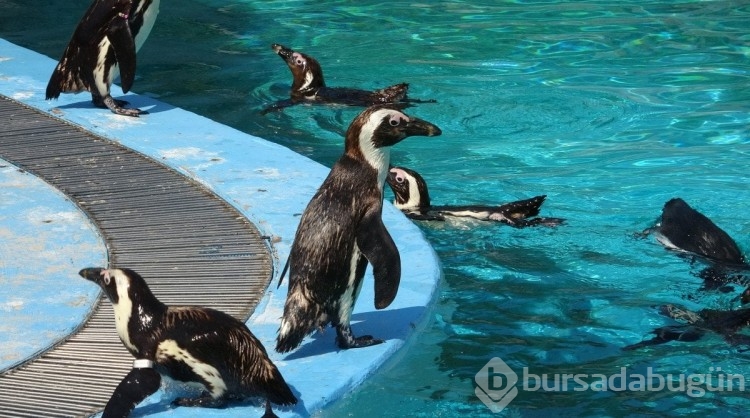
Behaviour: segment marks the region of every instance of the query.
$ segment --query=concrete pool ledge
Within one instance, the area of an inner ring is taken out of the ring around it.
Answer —
[[[417,227],[390,204],[385,204],[383,218],[400,251],[402,260],[402,280],[398,295],[392,305],[381,311],[375,311],[372,277],[369,269],[353,318],[353,330],[358,335],[370,334],[387,340],[384,344],[356,350],[337,350],[334,343],[335,331],[331,329],[308,337],[298,349],[285,356],[272,351],[286,293],[286,281],[277,289],[278,276],[287,257],[301,213],[330,169],[288,149],[145,96],[133,94],[123,95],[116,85],[111,89],[114,97],[127,99],[132,106],[146,110],[150,113],[140,118],[119,117],[107,110],[92,108],[89,94],[63,95],[56,101],[44,101],[45,85],[57,61],[0,39],[0,93],[148,156],[197,181],[235,207],[269,239],[275,267],[271,283],[247,324],[264,345],[299,399],[295,408],[274,408],[280,416],[310,416],[355,388],[391,358],[425,323],[442,273],[436,255]],[[221,410],[174,408],[168,406],[175,392],[181,389],[167,383],[166,388],[149,398],[135,410],[133,416],[211,417],[244,415],[261,417],[263,409],[251,402]],[[71,281],[76,279],[77,268],[70,272]]]

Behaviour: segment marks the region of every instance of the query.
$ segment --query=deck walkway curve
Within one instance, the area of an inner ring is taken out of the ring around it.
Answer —
[[[131,267],[145,277],[155,294],[167,304],[209,306],[226,312],[243,320],[248,319],[272,277],[273,267],[267,244],[254,225],[233,207],[198,183],[148,157],[0,95],[0,118],[4,125],[0,132],[0,156],[46,181],[64,193],[83,210],[98,227],[106,242],[111,265]],[[0,375],[0,415],[10,417],[75,416],[89,415],[103,408],[117,384],[130,368],[133,361],[114,332],[114,316],[111,305],[103,296],[86,322],[70,337],[41,355]]]

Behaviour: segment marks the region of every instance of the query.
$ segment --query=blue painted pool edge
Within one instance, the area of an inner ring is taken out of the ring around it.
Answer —
[[[307,338],[298,349],[286,356],[272,351],[286,293],[286,283],[276,289],[280,268],[287,258],[301,212],[327,174],[329,169],[288,149],[145,96],[130,93],[124,96],[116,85],[111,92],[116,99],[124,97],[134,106],[151,112],[140,118],[118,117],[107,110],[92,108],[89,94],[63,95],[56,101],[44,101],[44,89],[57,61],[0,39],[0,93],[147,155],[201,183],[236,207],[266,235],[270,236],[275,268],[271,284],[247,324],[263,344],[300,400],[295,408],[274,408],[280,416],[310,416],[352,390],[395,356],[426,323],[442,273],[438,258],[420,230],[389,203],[384,204],[383,219],[400,251],[402,260],[402,280],[396,300],[385,310],[374,310],[372,278],[369,269],[353,317],[353,331],[359,335],[370,334],[387,340],[384,344],[362,349],[338,351],[334,345],[335,331],[318,332]],[[217,410],[170,408],[168,399],[160,391],[135,410],[133,416],[211,417],[232,416],[247,408],[250,416],[263,414],[260,407],[248,404]]]

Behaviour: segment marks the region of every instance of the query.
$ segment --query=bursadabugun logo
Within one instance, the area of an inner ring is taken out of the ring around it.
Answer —
[[[477,385],[475,392],[476,396],[489,408],[494,412],[501,412],[518,394],[518,390],[515,385],[518,381],[518,376],[502,359],[495,357],[490,360],[475,376],[475,381]]]
[[[657,374],[652,367],[648,367],[645,373],[633,373],[625,367],[620,367],[616,373],[608,375],[603,374],[571,373],[539,374],[531,373],[528,367],[523,367],[520,389],[524,391],[558,392],[605,391],[658,392],[662,391],[681,392],[690,397],[695,398],[705,396],[707,392],[745,391],[745,377],[741,374],[723,372],[721,367],[709,367],[709,373]],[[494,412],[501,412],[518,394],[519,376],[500,358],[494,357],[475,376],[475,394],[484,404]]]

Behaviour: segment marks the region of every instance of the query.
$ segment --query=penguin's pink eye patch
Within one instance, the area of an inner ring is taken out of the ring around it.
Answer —
[[[103,278],[105,284],[108,285],[110,284],[111,278],[110,274],[108,270],[104,270],[100,273]]]
[[[293,53],[292,57],[296,65],[300,66],[304,66],[306,63],[306,61],[304,57],[300,54],[295,52],[296,53]]]
[[[403,123],[407,123],[409,122],[409,118],[405,115],[400,113],[396,114],[392,114],[389,119],[389,124],[392,126],[399,126],[403,121]]]
[[[395,178],[396,182],[400,184],[405,182],[407,179],[406,174],[403,170],[397,169],[396,170],[395,168],[390,170],[390,172],[395,174]]]

